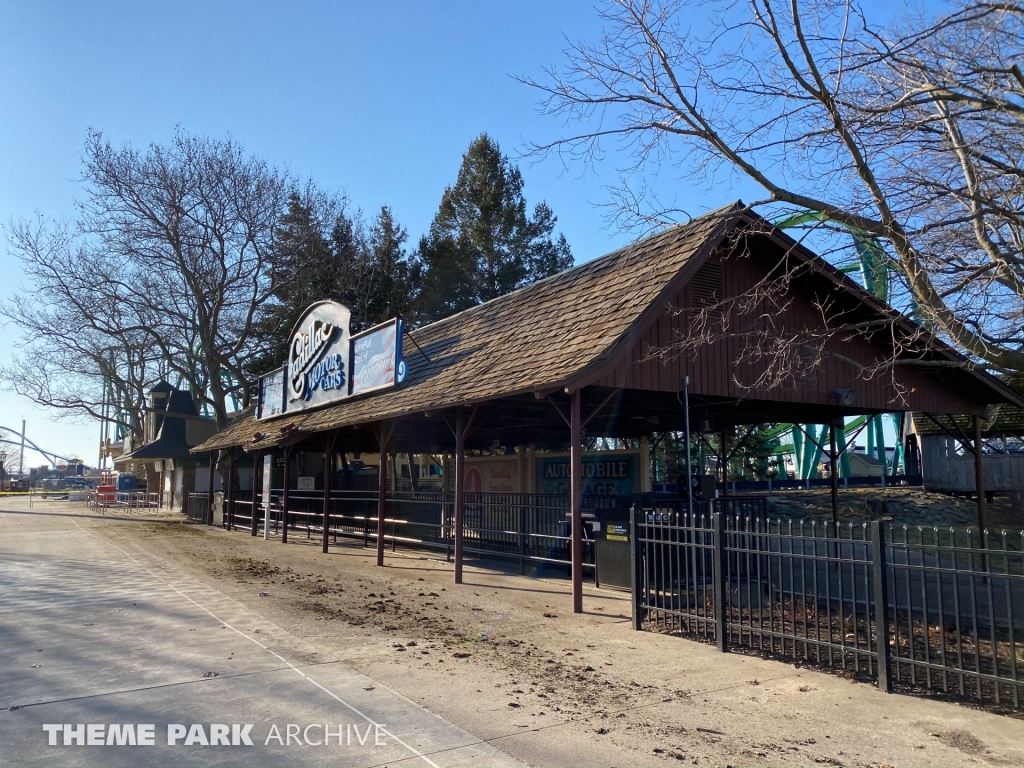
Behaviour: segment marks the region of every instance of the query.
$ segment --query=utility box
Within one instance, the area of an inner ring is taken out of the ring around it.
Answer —
[[[213,525],[223,527],[224,523],[224,494],[221,490],[214,493],[213,510]]]
[[[631,546],[629,509],[620,507],[594,510],[593,526],[595,558],[595,585],[599,587],[610,587],[626,589],[632,589]]]

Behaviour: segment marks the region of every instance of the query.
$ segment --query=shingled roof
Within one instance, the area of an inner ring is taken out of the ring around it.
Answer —
[[[982,421],[982,433],[984,437],[1003,436],[1024,436],[1024,408],[1011,403],[1001,403],[988,406]],[[914,431],[922,435],[949,434],[960,436],[971,436],[973,432],[973,424],[971,416],[943,414],[923,414],[914,415]],[[1024,375],[1001,377],[1003,382],[1017,392],[1024,393]]]
[[[346,400],[323,409],[257,422],[249,413],[192,451],[200,452],[241,445],[252,448],[275,444],[282,434],[293,430],[312,432],[558,387],[584,371],[613,357],[640,318],[664,296],[690,262],[695,269],[725,236],[729,212],[743,207],[735,204],[416,330],[409,332],[416,345],[406,345],[407,379],[400,388]]]
[[[138,447],[130,453],[118,457],[115,463],[125,463],[131,461],[188,458],[192,455],[187,440],[187,430],[184,418],[175,417],[179,415],[188,418],[199,418],[190,393],[186,391],[176,389],[163,380],[153,387],[151,391],[168,393],[164,417],[157,435],[154,440]]]
[[[841,272],[804,249],[738,202],[626,247],[424,327],[408,332],[414,343],[406,346],[407,380],[399,387],[341,401],[333,405],[257,422],[252,408],[242,413],[226,428],[191,451],[195,453],[241,445],[252,450],[279,444],[282,439],[294,440],[305,434],[510,397],[580,385],[630,349],[640,331],[663,312],[666,303],[738,225],[767,234],[792,248],[791,256],[813,263],[815,270],[874,311],[899,320],[899,313],[881,302]],[[989,375],[967,371],[1003,399],[1022,405],[1021,398],[1011,389]],[[934,338],[935,354],[951,359],[963,358]]]

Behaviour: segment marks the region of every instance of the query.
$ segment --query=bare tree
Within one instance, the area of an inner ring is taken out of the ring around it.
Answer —
[[[569,43],[564,67],[549,69],[545,80],[521,79],[544,92],[543,111],[566,118],[567,135],[530,147],[535,154],[559,154],[565,162],[596,163],[610,144],[630,157],[614,195],[615,214],[628,225],[662,226],[686,213],[660,199],[658,184],[685,181],[714,187],[736,177],[756,184],[766,195],[750,205],[774,220],[808,212],[805,236],[839,265],[867,240],[878,240],[884,263],[877,267],[894,275],[889,301],[968,354],[963,364],[1008,372],[1024,371],[1024,78],[1018,63],[1024,53],[1024,6],[1013,2],[966,2],[945,15],[909,14],[887,25],[873,24],[856,4],[837,0],[717,2],[620,0],[603,11],[604,36],[595,44]],[[707,333],[746,335],[751,355],[765,355],[764,341],[785,352],[778,371],[835,353],[835,336],[806,338],[803,331],[781,331],[785,345],[764,322],[708,325],[709,318],[731,316],[717,308],[694,321]],[[835,334],[893,335],[894,352],[887,364],[910,362],[937,364],[920,348],[921,337],[897,315],[864,325],[824,302],[818,306]],[[787,288],[791,275],[775,274],[730,309],[762,319],[769,291]]]
[[[11,470],[11,464],[13,453],[12,446],[8,443],[0,442],[0,491],[5,490],[5,485],[9,482]],[[0,431],[0,440],[11,441],[11,437],[8,432]]]
[[[0,316],[22,329],[11,364],[0,369],[0,381],[8,388],[66,416],[109,420],[139,443],[143,436],[143,413],[148,389],[157,382],[161,353],[130,308],[112,296],[109,287],[117,284],[115,263],[77,245],[71,227],[65,222],[48,222],[40,218],[13,223],[8,233],[12,252],[16,254],[33,285],[30,291],[15,293],[10,300],[0,304]]]
[[[74,226],[20,222],[11,227],[10,244],[36,285],[4,306],[3,315],[23,328],[26,338],[20,357],[1,376],[8,385],[41,403],[96,417],[103,381],[114,381],[127,411],[135,414],[142,406],[142,394],[160,368],[185,380],[198,404],[208,404],[220,427],[226,424],[230,397],[248,397],[247,363],[257,351],[256,316],[273,289],[271,266],[276,226],[294,182],[259,158],[248,155],[235,142],[190,136],[179,130],[170,146],[150,145],[146,151],[114,147],[96,131],[88,133],[83,160],[85,191]]]

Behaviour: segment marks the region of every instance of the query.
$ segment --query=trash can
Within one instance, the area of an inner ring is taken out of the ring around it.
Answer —
[[[599,587],[610,587],[626,589],[632,589],[631,550],[629,508],[613,507],[594,510],[595,585]]]

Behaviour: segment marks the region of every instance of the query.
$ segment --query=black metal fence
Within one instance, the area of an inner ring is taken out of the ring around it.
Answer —
[[[715,643],[722,652],[734,648],[846,672],[861,679],[876,679],[882,689],[922,690],[1020,710],[1024,694],[1024,534],[989,534],[984,548],[977,531],[913,527],[880,523],[836,525],[818,522],[769,521],[764,517],[687,511],[685,503],[664,503],[632,509],[634,627],[676,634]]]

